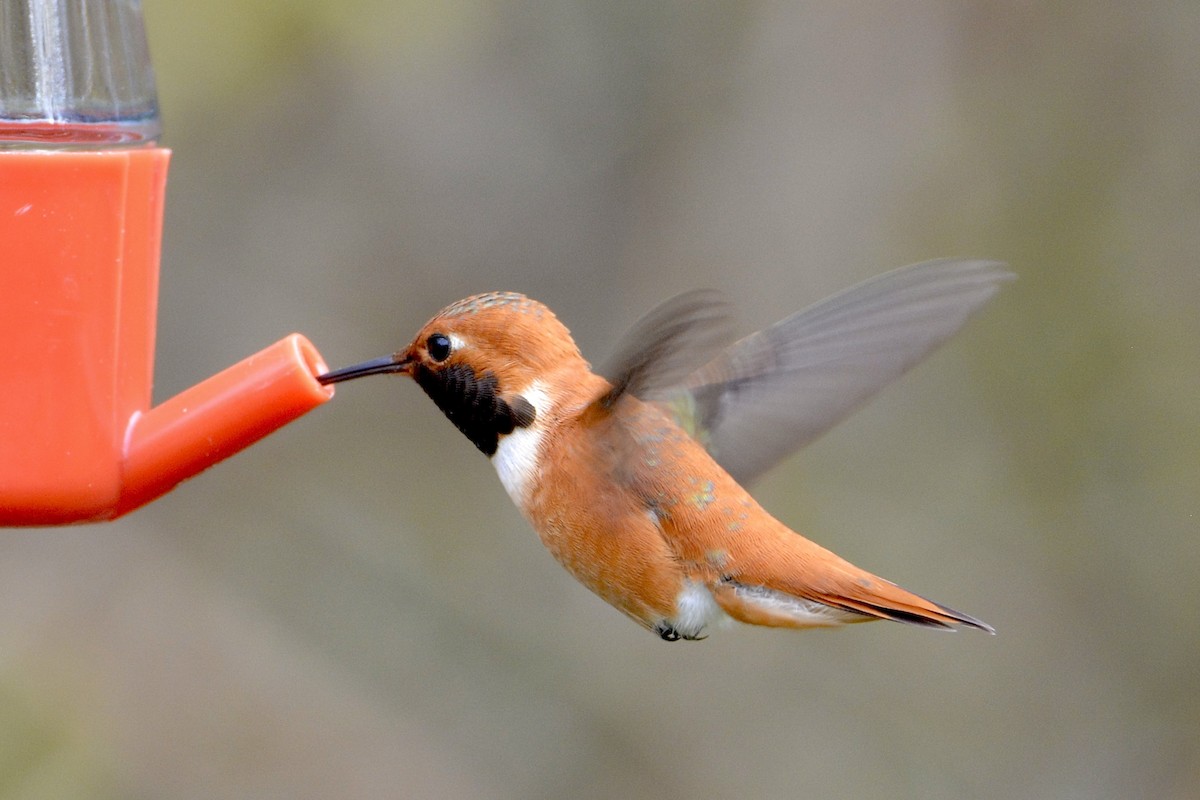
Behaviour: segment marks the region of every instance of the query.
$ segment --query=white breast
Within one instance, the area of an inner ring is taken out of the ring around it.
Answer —
[[[518,428],[509,434],[501,436],[492,461],[503,485],[515,504],[524,510],[530,489],[535,483],[540,472],[540,452],[550,403],[548,394],[540,381],[534,381],[522,394],[535,408],[535,422],[528,427]]]

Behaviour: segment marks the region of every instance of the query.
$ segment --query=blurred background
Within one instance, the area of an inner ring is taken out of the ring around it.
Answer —
[[[144,6],[172,162],[165,234],[155,397],[163,399],[297,329],[336,367],[393,351],[442,305],[479,290],[522,290],[553,307],[591,359],[602,362],[628,324],[665,296],[703,285],[729,293],[747,332],[884,269],[944,255],[1007,260],[1020,277],[948,347],[755,488],[780,519],[862,566],[996,625],[1000,635],[941,635],[893,624],[802,634],[739,627],[700,643],[663,644],[593,597],[555,564],[506,497],[491,467],[411,383],[380,378],[339,388],[336,400],[121,522],[58,530],[7,530],[0,538],[0,797],[177,798],[245,797],[634,798],[746,797],[981,798],[1196,798],[1200,792],[1200,269],[1200,4],[812,3],[149,1]]]

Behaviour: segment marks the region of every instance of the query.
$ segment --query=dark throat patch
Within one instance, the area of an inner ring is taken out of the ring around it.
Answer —
[[[535,418],[535,408],[522,396],[518,395],[510,401],[500,397],[497,377],[489,370],[478,376],[469,365],[460,364],[432,370],[422,364],[415,370],[414,378],[425,392],[459,430],[481,451],[490,457],[496,453],[500,436],[510,433],[517,428],[530,426]]]

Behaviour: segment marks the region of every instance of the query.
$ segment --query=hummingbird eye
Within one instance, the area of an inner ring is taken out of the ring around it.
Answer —
[[[439,333],[434,333],[427,339],[426,346],[430,358],[437,362],[443,362],[449,357],[451,350],[451,344],[450,340],[446,335]]]

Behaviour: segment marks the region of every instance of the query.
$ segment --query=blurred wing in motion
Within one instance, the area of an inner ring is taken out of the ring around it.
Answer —
[[[609,410],[626,393],[644,400],[653,399],[665,389],[675,391],[688,375],[706,362],[730,339],[729,308],[721,294],[712,290],[691,290],[667,300],[649,312],[627,333],[618,349],[601,373],[613,387],[595,402]]]
[[[1000,282],[1016,277],[999,263],[973,260],[937,260],[897,269],[843,291],[737,342],[688,377],[663,401],[683,427],[708,448],[719,463],[744,485],[834,425],[949,338],[998,291]],[[628,381],[636,395],[640,378]],[[633,373],[647,371],[643,361]],[[651,361],[659,354],[646,352]]]

